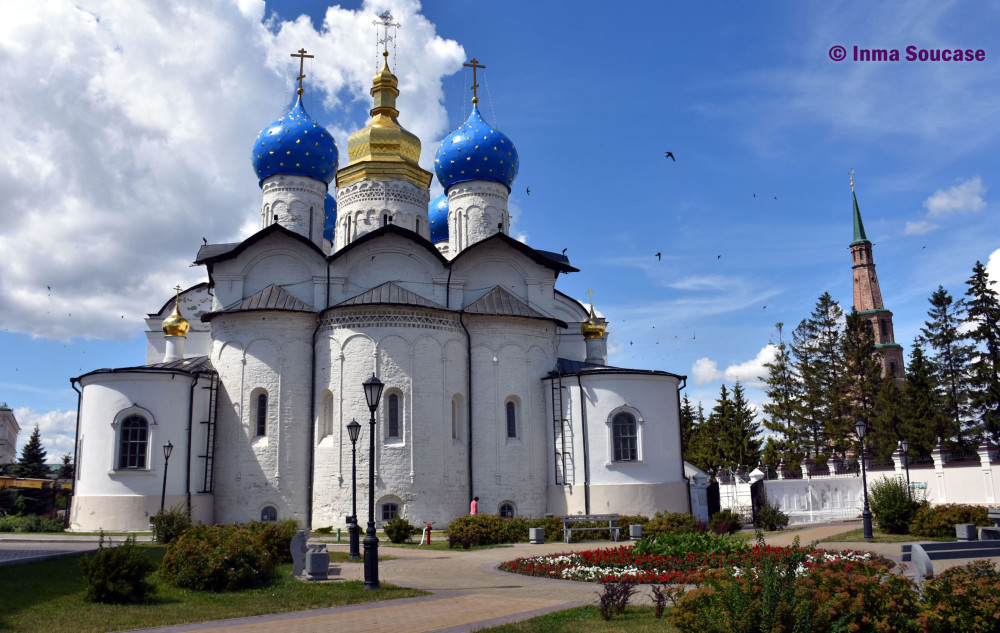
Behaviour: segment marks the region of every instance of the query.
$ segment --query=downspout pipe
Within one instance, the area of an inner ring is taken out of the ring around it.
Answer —
[[[681,457],[681,476],[687,484],[686,493],[688,513],[693,516],[693,507],[691,497],[690,479],[684,473],[684,450],[683,435],[678,427],[679,434],[678,435]],[[680,392],[686,387],[686,376],[683,376],[681,384],[677,387],[677,415],[678,425],[680,428],[681,420]]]
[[[310,406],[309,427],[308,476],[306,514],[306,528],[311,528],[312,524],[313,506],[315,436],[316,388],[316,340],[323,320],[319,319],[312,336]]]
[[[471,336],[464,322],[464,311],[459,311],[460,323],[466,335],[467,359],[467,415],[468,439],[467,452],[468,456],[467,463],[469,476],[468,487],[468,495],[470,503],[474,496],[473,465],[473,433],[472,414],[473,408],[472,385]]]
[[[67,504],[67,509],[65,521],[65,525],[69,528],[73,501],[79,479],[78,455],[79,445],[80,423],[82,400],[82,392],[77,387],[77,378],[71,378],[71,386],[78,395],[78,400],[76,420],[76,426],[74,446],[74,475],[73,479],[74,483],[69,502]]]
[[[590,492],[590,472],[589,449],[589,438],[586,411],[586,402],[584,392],[582,386],[582,378],[580,372],[577,375],[580,398],[581,419],[583,442],[584,470],[585,514],[591,515]]]
[[[187,427],[186,466],[185,482],[186,498],[186,508],[189,518],[192,510],[191,477],[192,444],[193,430],[194,404],[194,390],[201,377],[201,373],[195,373],[192,379],[189,392],[189,413]]]

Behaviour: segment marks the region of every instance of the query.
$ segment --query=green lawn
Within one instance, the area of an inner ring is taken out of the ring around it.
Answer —
[[[307,583],[291,578],[291,564],[279,565],[277,579],[259,589],[225,593],[199,592],[175,588],[159,581],[154,573],[152,579],[157,588],[153,603],[142,605],[103,605],[84,602],[85,582],[79,563],[79,555],[2,569],[0,582],[0,630],[29,633],[95,633],[284,612],[425,595],[423,591],[384,584],[378,591],[365,590],[361,581],[342,581],[326,583]],[[159,563],[166,549],[161,546],[141,547],[154,562]]]
[[[677,629],[662,619],[655,618],[653,608],[630,606],[626,608],[626,612],[608,621],[602,619],[596,606],[584,606],[556,612],[523,621],[485,629],[481,629],[481,633],[577,633],[582,630],[591,633],[608,633],[617,632],[640,633],[676,633]]]
[[[874,543],[903,543],[925,541],[957,541],[957,537],[918,537],[911,535],[901,535],[884,533],[873,529]],[[828,538],[821,542],[865,542],[863,528],[858,528]]]

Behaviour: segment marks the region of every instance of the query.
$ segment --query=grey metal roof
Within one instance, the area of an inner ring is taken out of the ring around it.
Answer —
[[[622,374],[670,376],[686,382],[687,376],[660,370],[631,369],[562,358],[557,358],[556,370],[549,373],[548,377],[553,378],[557,376],[602,374],[609,375]]]
[[[499,315],[553,320],[565,327],[565,323],[539,312],[501,286],[497,285],[476,301],[464,308],[463,312],[470,314]]]
[[[200,247],[195,262],[200,262],[223,255],[237,248],[241,243],[222,243],[220,244],[206,244]]]
[[[358,305],[392,304],[397,305],[408,305],[439,309],[445,309],[443,306],[414,293],[393,282],[387,282],[361,294],[341,302],[335,307]]]
[[[80,377],[93,374],[108,373],[151,372],[179,372],[191,374],[202,372],[215,372],[214,368],[208,356],[195,356],[169,362],[149,364],[140,366],[117,368],[102,368],[87,373]]]
[[[314,308],[295,297],[276,284],[272,284],[252,295],[225,308],[220,312],[227,313],[260,310],[277,310],[307,312],[315,312]]]

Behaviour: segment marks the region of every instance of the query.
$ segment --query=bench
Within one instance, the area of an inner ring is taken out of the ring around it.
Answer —
[[[1000,508],[994,508],[988,510],[988,519],[994,521],[994,528],[1000,528]]]
[[[913,544],[902,544],[902,562],[911,562],[914,569],[917,580],[933,576],[933,565],[931,561],[940,560],[972,559],[996,557],[1000,557],[1000,541],[992,540],[984,541],[968,541]]]
[[[572,543],[572,531],[608,530],[612,541],[619,541],[620,529],[614,523],[619,519],[619,515],[615,514],[604,514],[602,515],[573,515],[560,517],[563,525],[564,539],[565,543]],[[589,526],[578,526],[574,527],[570,524],[589,522],[601,523],[607,522],[607,526],[601,526],[597,527]]]

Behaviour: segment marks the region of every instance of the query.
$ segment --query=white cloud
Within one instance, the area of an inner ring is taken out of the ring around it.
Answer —
[[[986,203],[983,199],[986,189],[981,177],[977,176],[945,190],[939,189],[922,203],[928,212],[928,217],[943,217],[953,213],[978,212],[985,208]]]
[[[1000,248],[999,248],[991,253],[985,266],[989,279],[1000,288]]]
[[[918,221],[914,222],[908,221],[905,224],[904,235],[921,235],[926,234],[938,228],[938,225],[925,221]]]
[[[174,285],[203,281],[204,269],[188,267],[205,236],[210,242],[236,241],[254,229],[260,195],[250,164],[250,149],[258,130],[283,114],[290,101],[298,65],[289,53],[304,47],[317,56],[306,64],[306,107],[337,136],[345,163],[347,134],[364,124],[365,103],[375,67],[373,16],[389,7],[407,29],[397,42],[400,122],[423,139],[440,138],[447,131],[441,77],[459,70],[465,53],[456,42],[439,38],[415,0],[393,0],[386,5],[367,2],[356,12],[332,6],[317,29],[305,18],[285,22],[274,16],[261,23],[266,9],[261,1],[209,2],[182,0],[168,3],[40,1],[7,5],[0,30],[0,117],[6,123],[0,130],[0,185],[7,199],[0,209],[0,297],[0,320],[8,330],[48,338],[128,338],[139,333],[144,313],[162,304]],[[430,166],[435,148],[431,140],[423,147],[424,167]],[[335,113],[333,121],[321,116],[320,101]]]
[[[66,454],[73,454],[76,418],[76,411],[52,411],[40,413],[26,407],[20,407],[13,410],[15,418],[21,429],[17,439],[18,458],[23,447],[31,437],[35,426],[39,427],[41,442],[47,453],[46,463],[61,463],[61,457]]]
[[[724,373],[719,371],[717,362],[705,357],[696,360],[692,366],[691,373],[694,383],[699,386],[711,383],[720,380],[724,377]]]
[[[717,362],[706,357],[696,360],[691,369],[692,377],[696,385],[703,385],[722,380],[728,383],[734,383],[738,381],[745,386],[761,388],[765,385],[759,377],[766,376],[767,372],[764,365],[773,361],[777,350],[776,346],[769,343],[760,350],[755,358],[744,362],[730,365],[724,370],[719,370]]]

